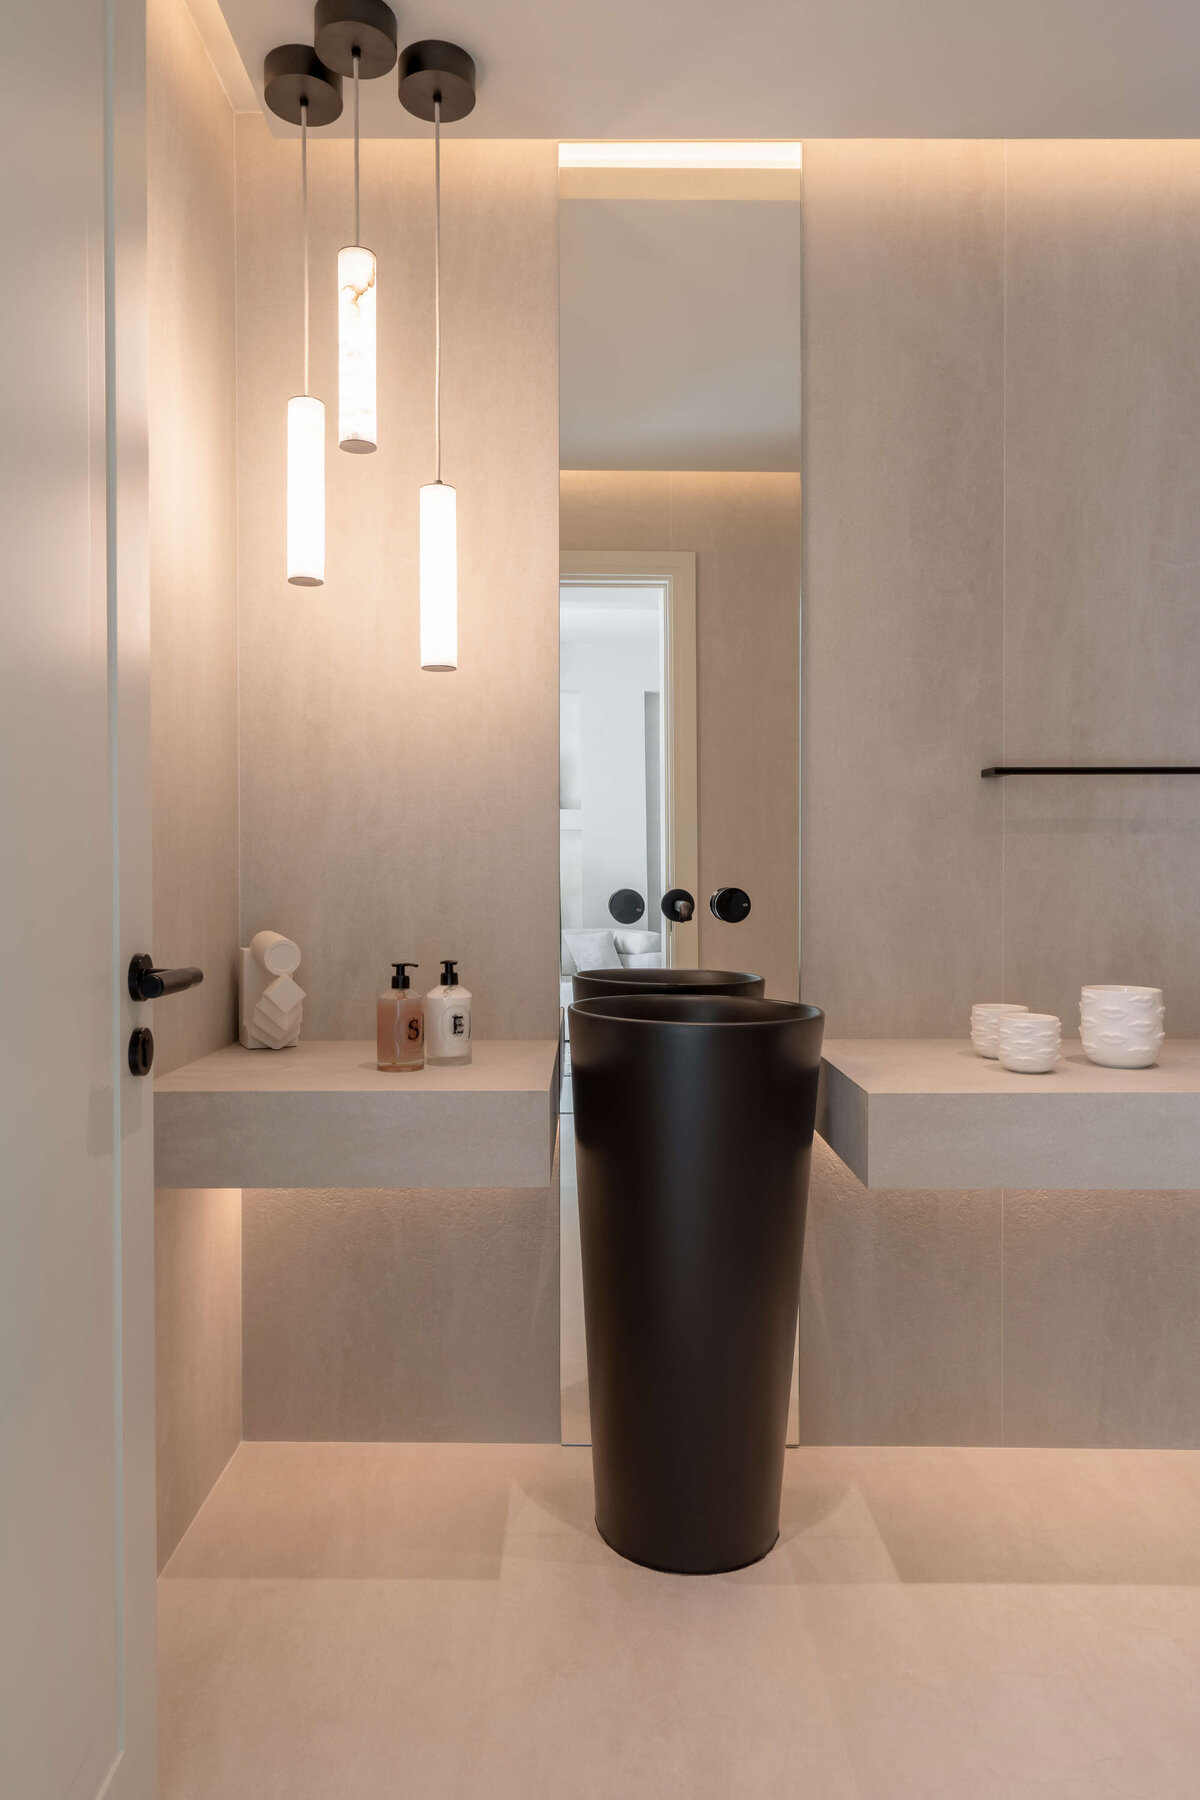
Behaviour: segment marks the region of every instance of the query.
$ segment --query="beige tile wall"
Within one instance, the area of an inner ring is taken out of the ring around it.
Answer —
[[[458,957],[481,1037],[552,1037],[557,1023],[557,169],[554,143],[447,141],[443,161],[443,475],[459,491],[460,669],[454,676],[423,674],[418,667],[417,488],[433,478],[432,144],[367,140],[362,147],[362,231],[379,259],[379,450],[353,457],[336,450],[335,251],[353,235],[351,144],[311,143],[312,391],[327,401],[327,580],[320,590],[289,588],[284,572],[285,406],[302,383],[299,145],[273,139],[261,117],[238,120],[238,320],[242,730],[242,933],[276,927],[300,941],[308,1036],[371,1036],[375,997],[396,958],[419,961],[418,986],[435,984],[441,957]]]
[[[750,968],[765,975],[769,995],[794,999],[798,992],[799,916],[799,794],[798,790],[800,479],[796,474],[564,471],[561,477],[560,541],[564,550],[693,550],[697,556],[697,627],[700,961],[709,967]],[[714,919],[706,899],[719,885],[739,885],[752,895],[753,911],[739,927]]]
[[[558,1168],[548,1189],[370,1191],[246,1190],[244,1198],[244,1432],[248,1439],[331,1440],[557,1441],[559,1434],[558,1324],[559,1320]]]
[[[176,1547],[242,1437],[242,1190],[158,1189],[155,1207],[155,1270],[158,1563],[160,1570]]]
[[[148,90],[149,488],[154,943],[146,946],[162,966],[197,965],[204,969],[203,985],[155,1006],[156,1071],[166,1072],[232,1040],[236,1027],[235,967],[238,938],[238,751],[234,117],[184,0],[150,0],[147,11]]]
[[[1195,579],[1200,560],[1200,438],[1200,360],[1196,355],[1196,298],[1200,288],[1200,143],[1027,143],[1007,146],[1006,364],[1005,757],[1009,761],[1200,762],[1200,614]],[[1200,957],[1196,952],[1200,882],[1200,777],[1011,781],[1004,793],[1006,983],[1014,997],[1077,1020],[1078,989],[1085,982],[1127,981],[1164,986],[1172,1034],[1200,1036]]]
[[[1200,777],[979,781],[990,762],[1200,761],[1200,617],[1192,580],[1200,557],[1196,296],[1200,289],[1200,143],[816,143],[805,144],[806,384],[803,711],[803,996],[825,1006],[836,1035],[962,1035],[972,999],[1015,998],[1073,1021],[1084,980],[1162,984],[1173,1034],[1200,1035]],[[816,1164],[805,1286],[803,1429],[817,1440],[1152,1445],[1200,1444],[1194,1266],[1199,1194],[874,1195],[826,1153]]]
[[[805,145],[804,499],[802,819],[802,955],[804,996],[825,1008],[833,1036],[940,1035],[956,1031],[974,999],[996,997],[1002,980],[1000,792],[978,780],[978,769],[998,756],[1002,699],[1003,505],[1003,146],[986,142],[815,142]]]

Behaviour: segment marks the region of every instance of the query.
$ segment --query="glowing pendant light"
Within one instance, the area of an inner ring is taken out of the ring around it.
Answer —
[[[339,448],[352,452],[373,452],[377,445],[376,379],[376,324],[377,268],[375,254],[361,244],[360,211],[359,81],[361,53],[353,51],[355,243],[338,251],[339,412]]]
[[[455,489],[441,480],[441,204],[440,134],[442,122],[462,119],[473,109],[475,98],[475,65],[468,54],[456,46],[431,39],[408,47],[400,58],[399,89],[401,101],[412,114],[434,123],[435,224],[434,237],[434,482],[420,488],[419,528],[420,656],[422,670],[449,673],[458,667],[457,616],[457,521]]]
[[[309,394],[310,316],[307,169],[307,103],[301,104],[301,143],[303,242],[304,393],[288,401],[287,524],[287,580],[294,585],[313,586],[323,585],[325,553],[325,494],[324,489],[325,403]]]
[[[369,453],[377,448],[376,359],[377,260],[373,252],[361,244],[359,78],[371,79],[389,72],[396,60],[396,20],[385,0],[318,0],[314,14],[315,48],[331,69],[353,78],[354,198],[354,243],[339,250],[337,267],[339,370],[339,447],[346,452]]]
[[[323,402],[309,392],[310,308],[307,153],[308,126],[332,123],[342,111],[340,77],[325,66],[312,48],[287,44],[269,52],[264,65],[264,98],[273,112],[300,127],[303,240],[303,392],[289,399],[287,410],[287,440],[286,563],[288,583],[312,588],[324,583],[325,543],[325,410]]]

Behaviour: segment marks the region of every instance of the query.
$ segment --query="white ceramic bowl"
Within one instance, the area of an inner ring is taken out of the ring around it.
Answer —
[[[994,1059],[999,1056],[999,1025],[1002,1017],[1015,1013],[1028,1013],[1028,1008],[1022,1005],[1007,1003],[978,1003],[971,1008],[971,1043],[976,1053],[982,1057]]]
[[[1005,1014],[1000,1020],[998,1054],[1001,1066],[1011,1071],[1032,1074],[1053,1072],[1058,1066],[1061,1055],[1061,1021],[1055,1016],[1025,1012]]]
[[[1097,1065],[1118,1068],[1138,1068],[1151,1066],[1157,1059],[1165,1038],[1165,1011],[1162,989],[1111,984],[1084,987],[1081,992],[1080,1013],[1080,1035],[1085,1054]]]

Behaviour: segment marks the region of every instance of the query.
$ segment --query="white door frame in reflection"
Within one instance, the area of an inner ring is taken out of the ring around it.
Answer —
[[[562,551],[559,577],[573,586],[641,586],[651,582],[664,588],[664,741],[667,747],[664,788],[666,865],[664,888],[683,887],[698,900],[697,678],[696,673],[696,559],[694,551]],[[698,967],[700,930],[696,916],[686,925],[663,923],[666,966]],[[659,905],[662,896],[647,896],[648,912]]]

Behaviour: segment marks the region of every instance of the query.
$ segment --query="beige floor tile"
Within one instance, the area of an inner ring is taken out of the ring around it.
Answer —
[[[829,1710],[784,1555],[778,1550],[753,1570],[707,1580],[663,1575],[621,1561],[592,1535],[592,1552],[582,1556],[566,1545],[574,1526],[527,1495],[514,1493],[485,1688],[485,1715],[477,1762],[478,1790],[508,1800],[557,1794],[581,1800],[727,1800],[754,1795],[756,1800],[858,1800],[842,1744]],[[571,1579],[563,1579],[564,1556],[571,1560]]]
[[[1200,1601],[1195,1589],[929,1586],[807,1590],[803,1597],[805,1616],[864,1800],[897,1800],[937,1794],[1059,1795],[1124,1793],[1122,1770],[1142,1767],[1141,1797],[1193,1793],[1200,1756],[1200,1717],[1194,1704]]]
[[[493,1583],[455,1581],[164,1579],[160,1584],[160,1790],[163,1800],[393,1800],[400,1794],[454,1800],[478,1793],[465,1773],[464,1756],[476,1737],[480,1671],[497,1593]]]
[[[286,1444],[245,1442],[240,1446],[164,1571],[164,1577],[355,1578],[496,1578],[502,1554],[512,1471],[538,1452],[497,1445],[430,1445],[410,1444]]]

